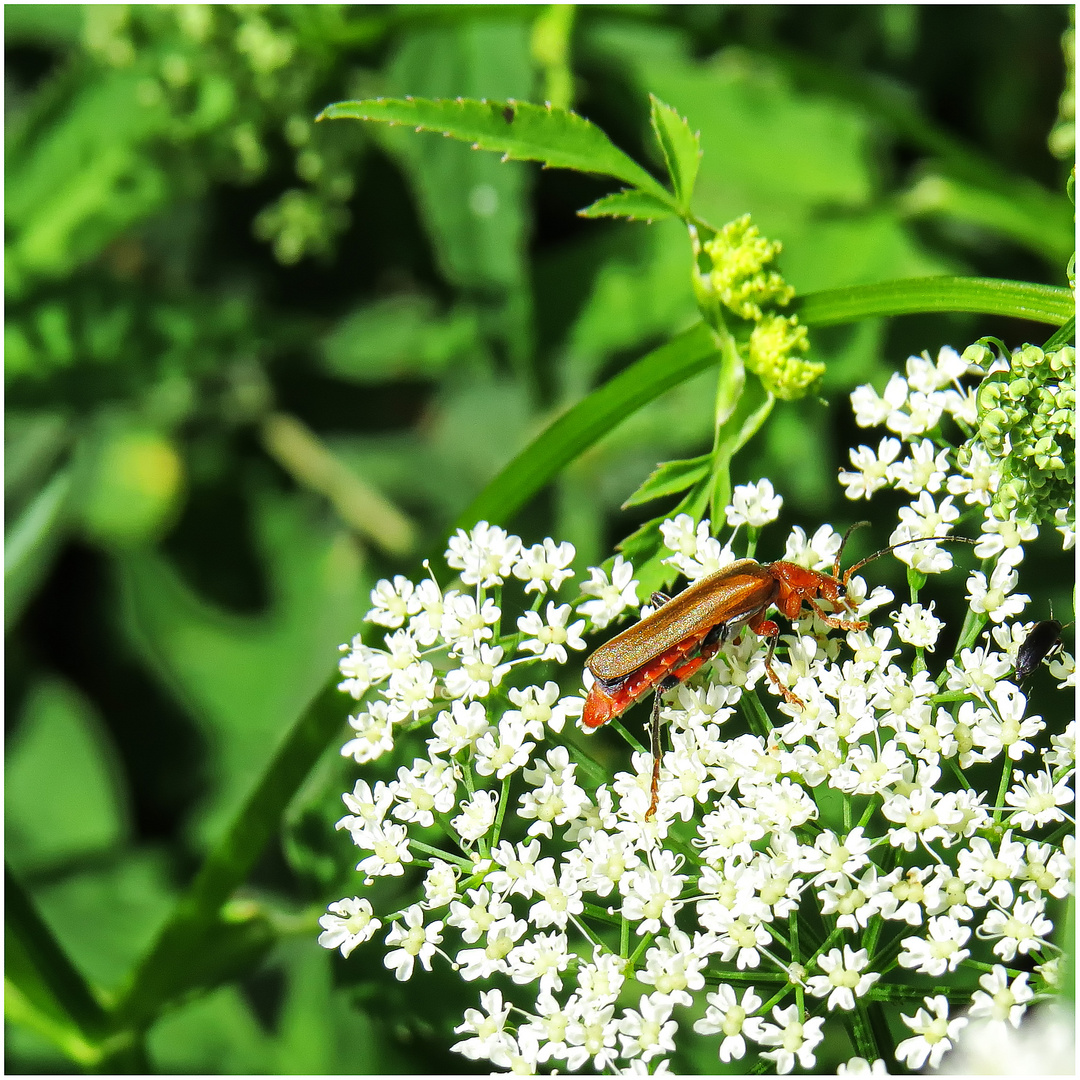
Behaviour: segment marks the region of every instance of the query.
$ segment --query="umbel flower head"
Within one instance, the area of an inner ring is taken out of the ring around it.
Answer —
[[[805,396],[820,381],[825,365],[804,358],[809,349],[808,333],[795,316],[783,316],[767,309],[786,306],[794,296],[794,290],[776,269],[767,268],[780,252],[782,245],[762,236],[747,214],[725,225],[710,239],[700,244],[696,230],[690,230],[698,262],[694,276],[695,288],[707,309],[711,300],[717,301],[740,319],[750,322],[749,338],[742,350],[747,367],[759,377],[768,392],[783,400],[795,400]]]
[[[1026,345],[1012,353],[1008,360],[991,366],[977,393],[978,427],[974,438],[961,449],[960,464],[969,463],[978,446],[984,449],[1001,473],[1001,479],[991,504],[1001,520],[1010,515],[1039,524],[1052,522],[1056,510],[1073,507],[1075,484],[1075,349],[1069,345],[1048,353],[1035,345]],[[973,346],[965,355],[987,362],[991,357],[986,345]]]
[[[766,674],[762,641],[744,625],[689,681],[664,693],[658,806],[649,814],[653,758],[642,749],[615,751],[602,766],[576,726],[586,692],[585,637],[641,610],[632,566],[621,558],[574,578],[572,546],[547,539],[532,546],[486,522],[452,537],[446,555],[457,580],[383,581],[372,592],[371,635],[343,647],[341,687],[359,703],[343,752],[362,768],[338,826],[360,850],[356,895],[333,902],[322,919],[321,945],[383,965],[402,982],[444,964],[463,984],[453,1048],[469,1060],[513,1072],[656,1072],[685,1067],[688,1041],[702,1041],[731,1069],[879,1071],[889,1062],[938,1068],[975,1023],[1024,1028],[1029,1004],[1060,992],[1062,919],[1076,884],[1071,817],[1076,723],[1067,717],[1075,666],[1066,652],[1052,658],[1050,673],[1065,691],[1048,722],[1013,678],[1016,650],[1029,631],[1021,565],[1040,529],[999,520],[989,507],[1000,478],[973,454],[963,467],[936,427],[942,415],[974,419],[974,370],[950,349],[918,358],[881,394],[866,386],[851,395],[858,422],[894,433],[850,453],[854,470],[839,477],[852,500],[887,487],[904,494],[892,542],[949,535],[965,503],[981,521],[975,574],[958,569],[945,545],[928,540],[896,551],[915,568],[911,596],[888,617],[892,592],[853,575],[846,592],[866,630],[833,629],[809,609],[785,629],[772,666],[802,705],[789,700]],[[764,481],[735,489],[723,539],[684,514],[663,526],[669,565],[694,581],[734,563],[743,526],[750,526],[786,560],[829,572],[841,540],[829,524],[770,538],[783,499]],[[967,636],[954,656],[943,654],[946,592],[967,597]],[[364,893],[382,876],[395,888]]]

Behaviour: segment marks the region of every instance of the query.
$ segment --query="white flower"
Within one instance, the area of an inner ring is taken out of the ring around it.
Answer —
[[[573,570],[569,569],[577,553],[572,543],[564,542],[557,545],[553,539],[545,538],[543,542],[521,551],[519,559],[513,567],[514,576],[527,583],[524,589],[526,593],[537,591],[544,595],[548,590],[557,591],[564,582],[573,576]]]
[[[991,971],[982,975],[979,980],[980,989],[974,993],[968,1015],[971,1020],[983,1020],[995,1025],[1008,1024],[1017,1029],[1026,1010],[1027,1004],[1034,998],[1034,992],[1028,985],[1029,972],[1022,972],[1010,983],[1005,967],[997,963]]]
[[[988,840],[983,837],[973,837],[966,848],[961,848],[958,855],[957,876],[962,882],[973,885],[984,899],[1007,905],[1013,902],[1013,889],[1009,880],[1019,876],[1023,867],[1024,843],[1012,839],[1012,831],[1008,830],[1003,836],[996,853]]]
[[[1006,962],[1012,961],[1018,951],[1025,955],[1045,945],[1044,937],[1053,929],[1053,924],[1044,916],[1045,904],[1044,899],[1034,900],[1017,899],[1011,913],[998,908],[991,909],[976,931],[976,936],[983,940],[997,939],[992,952]]]
[[[937,426],[945,405],[945,396],[937,393],[925,393],[913,391],[908,394],[907,403],[908,412],[898,411],[891,413],[886,422],[886,426],[906,440],[930,430]]]
[[[412,769],[400,768],[395,782],[390,785],[397,803],[393,812],[399,821],[414,822],[427,829],[434,824],[434,813],[445,814],[453,808],[456,795],[456,783],[453,769],[442,759],[434,757],[428,759],[416,759]]]
[[[540,861],[534,869],[529,883],[534,895],[540,898],[529,910],[529,922],[539,929],[553,924],[560,929],[565,929],[569,919],[580,914],[584,906],[581,890],[570,872],[565,870],[557,880],[551,857]]]
[[[1050,823],[1064,820],[1064,815],[1057,807],[1070,805],[1073,801],[1073,792],[1068,786],[1066,776],[1055,782],[1048,770],[1041,773],[1022,775],[1018,783],[1013,785],[1005,797],[1005,803],[1015,809],[1009,824],[1024,831]]]
[[[410,602],[409,608],[411,612],[415,611],[410,619],[408,629],[420,645],[428,647],[434,644],[441,631],[442,621],[445,611],[445,600],[457,593],[452,591],[444,598],[440,587],[436,581],[431,578],[427,578],[418,584]],[[424,565],[430,570],[430,566],[425,559]]]
[[[622,913],[625,918],[637,924],[636,931],[639,935],[659,932],[662,924],[673,927],[676,909],[675,903],[687,878],[674,872],[675,854],[668,851],[661,851],[656,858],[656,870],[640,864],[618,883],[623,896]]]
[[[365,616],[366,621],[390,628],[396,628],[402,626],[409,612],[410,601],[414,590],[414,582],[400,575],[396,575],[392,582],[385,579],[379,581],[371,593],[372,608]]]
[[[482,789],[474,792],[472,798],[461,803],[462,813],[451,821],[451,826],[465,841],[474,842],[486,834],[494,823],[499,799],[495,792]]]
[[[751,527],[759,528],[777,519],[783,503],[782,497],[774,493],[773,487],[769,479],[763,479],[754,484],[738,485],[734,487],[731,504],[726,510],[726,519],[729,526],[736,527],[741,524],[746,524]]]
[[[471,1060],[487,1059],[498,1067],[505,1068],[510,1065],[510,1055],[516,1047],[514,1039],[505,1029],[512,1005],[503,1002],[501,990],[481,991],[480,1001],[483,1012],[470,1008],[465,1011],[463,1023],[454,1029],[456,1034],[469,1033],[474,1037],[457,1042],[452,1048]]]
[[[828,996],[826,1004],[829,1010],[836,1008],[849,1011],[855,1009],[855,998],[863,996],[881,976],[875,972],[863,973],[870,959],[866,949],[856,951],[845,945],[842,952],[836,947],[827,954],[818,958],[817,964],[825,974],[820,976],[813,976],[808,979],[808,987],[811,994],[818,997]]]
[[[906,795],[895,794],[887,798],[881,808],[882,814],[889,820],[898,824],[897,828],[888,829],[889,842],[894,846],[901,846],[908,851],[914,850],[917,841],[927,843],[937,840],[949,841],[948,825],[959,823],[962,817],[949,793],[937,792],[932,786],[916,787]]]
[[[526,728],[519,714],[507,713],[499,722],[497,738],[491,731],[486,732],[477,743],[476,750],[475,766],[478,773],[485,776],[494,773],[498,779],[504,779],[528,763],[531,751],[536,745],[532,742],[525,742]]]
[[[511,669],[511,664],[500,664],[503,654],[502,646],[491,646],[484,644],[475,649],[467,648],[460,656],[461,666],[446,673],[444,682],[448,693],[454,698],[478,698],[487,696],[493,687],[498,686],[507,672]]]
[[[898,439],[886,437],[880,441],[876,452],[868,446],[862,445],[857,449],[850,449],[849,455],[856,472],[839,471],[839,481],[845,489],[846,498],[853,500],[870,497],[881,488],[887,486],[890,467],[898,455],[902,445]]]
[[[540,852],[540,842],[536,839],[514,845],[502,840],[492,852],[492,858],[497,868],[490,871],[486,879],[492,890],[498,895],[509,895],[516,894],[528,897],[532,891],[529,881]]]
[[[879,1058],[872,1063],[861,1057],[851,1057],[846,1063],[840,1063],[837,1067],[837,1076],[889,1076],[884,1060]]]
[[[349,652],[339,660],[339,670],[344,679],[337,687],[359,701],[370,686],[378,682],[388,674],[388,668],[385,661],[385,655],[364,645],[360,635],[356,635],[350,645],[340,645],[341,652]]]
[[[695,933],[693,939],[683,931],[675,929],[667,936],[657,938],[645,955],[646,967],[635,974],[638,982],[654,986],[657,994],[662,995],[675,1003],[690,1006],[694,1000],[688,992],[702,989],[704,985],[702,970],[707,964],[713,941],[709,935]]]
[[[503,720],[519,716],[527,734],[536,739],[544,739],[547,729],[560,733],[568,717],[580,715],[582,704],[581,698],[567,698],[559,700],[559,686],[553,681],[549,681],[542,687],[531,685],[521,689],[512,688],[507,692],[511,703],[517,706],[517,710],[509,710],[503,714]]]
[[[432,726],[433,737],[428,740],[429,752],[433,754],[445,753],[455,755],[466,749],[474,747],[479,739],[490,727],[485,709],[479,701],[467,702],[459,700],[453,702],[449,711],[441,711]]]
[[[537,934],[518,945],[507,955],[507,972],[515,983],[522,985],[538,985],[542,991],[554,991],[562,989],[563,982],[561,974],[569,966],[571,956],[567,934],[559,931],[542,934]]]
[[[597,947],[590,963],[582,963],[579,968],[577,980],[578,984],[577,999],[585,1004],[596,1006],[614,1003],[619,996],[626,979],[624,967],[619,958],[610,953],[604,953]]]
[[[546,623],[537,612],[529,611],[517,620],[518,630],[526,637],[519,644],[519,650],[534,653],[540,660],[554,660],[561,664],[567,663],[567,647],[576,650],[583,650],[587,645],[580,635],[585,625],[585,619],[578,620],[567,626],[567,622],[572,610],[569,604],[559,605],[549,602],[547,606],[547,618]]]
[[[485,947],[462,950],[454,957],[460,976],[466,981],[473,981],[479,978],[490,978],[493,974],[506,972],[508,967],[506,957],[512,951],[517,940],[526,932],[528,925],[525,921],[509,917],[494,921],[487,930]]]
[[[782,1075],[791,1072],[797,1060],[802,1069],[811,1069],[816,1061],[813,1049],[824,1037],[820,1031],[825,1019],[819,1016],[803,1022],[798,1019],[799,1011],[796,1004],[786,1008],[774,1007],[772,1011],[776,1024],[764,1022],[755,1040],[763,1045],[776,1046],[776,1050],[764,1052],[761,1056],[776,1063],[777,1073]]]
[[[386,692],[387,697],[404,713],[411,713],[414,719],[433,705],[437,681],[432,664],[426,661],[411,664],[402,670],[396,670],[391,673]]]
[[[431,971],[431,959],[442,939],[441,931],[443,926],[441,921],[434,922],[425,927],[423,923],[423,908],[418,904],[410,907],[404,912],[402,920],[394,924],[385,940],[386,945],[391,948],[384,958],[384,966],[394,971],[398,981],[407,981],[413,973],[415,960],[419,959],[425,970]]]
[[[737,998],[735,990],[729,984],[721,984],[716,991],[705,994],[708,1005],[705,1016],[694,1023],[694,1030],[702,1035],[723,1034],[724,1038],[719,1047],[718,1054],[720,1060],[727,1063],[734,1059],[741,1059],[746,1053],[746,1038],[758,1040],[763,1022],[761,1018],[752,1015],[763,1003],[752,985],[744,991],[741,1002]]]
[[[423,885],[428,909],[446,906],[458,896],[456,891],[458,871],[454,865],[436,857],[432,859],[432,865],[425,876]]]
[[[924,439],[920,442],[911,444],[911,457],[889,466],[887,477],[894,486],[915,496],[922,491],[936,492],[940,490],[949,466],[949,449],[943,449],[935,454],[935,444],[929,439]]]
[[[500,584],[507,577],[518,557],[521,547],[521,539],[482,520],[468,533],[461,529],[449,541],[446,559],[448,566],[461,571],[461,581],[468,586],[479,585],[486,588]]]
[[[902,951],[897,958],[902,967],[916,969],[919,973],[939,977],[947,971],[954,971],[959,964],[970,955],[970,950],[962,948],[972,934],[970,928],[963,926],[956,920],[947,916],[934,916],[929,919],[928,938],[913,936],[902,939]]]
[[[1070,519],[1070,510],[1066,507],[1055,509],[1055,528],[1062,534],[1063,542],[1063,550],[1071,550],[1075,543],[1075,522]]]
[[[341,752],[342,756],[351,756],[357,763],[362,764],[375,760],[393,748],[392,716],[389,704],[383,701],[373,702],[367,711],[349,717],[349,725],[359,734],[343,746]]]
[[[1044,729],[1045,724],[1040,716],[1024,716],[1027,700],[1024,694],[1010,683],[1003,681],[996,684],[989,694],[996,711],[980,711],[977,724],[972,730],[972,736],[975,743],[983,748],[987,758],[992,759],[1004,750],[1012,761],[1018,761],[1024,754],[1034,751],[1034,745],[1028,741]]]
[[[891,615],[896,623],[896,632],[900,640],[915,647],[933,651],[939,634],[945,623],[933,615],[934,601],[927,606],[916,604],[903,604],[898,612]]]
[[[969,605],[973,611],[987,614],[993,622],[1000,623],[1007,619],[1020,614],[1031,598],[1025,594],[1018,594],[1009,595],[1018,583],[1018,576],[1013,568],[1005,562],[1000,562],[995,566],[988,584],[985,574],[973,571],[967,580]]]
[[[582,1004],[571,1013],[571,1021],[566,1025],[565,1040],[568,1047],[567,1066],[570,1071],[579,1071],[591,1057],[591,1072],[599,1073],[612,1064],[617,1057],[616,1044],[618,1025],[612,1021],[615,1005],[609,1004],[601,1007]]]
[[[404,826],[391,822],[384,822],[352,833],[354,841],[361,847],[373,851],[372,855],[362,860],[357,866],[357,870],[369,876],[401,876],[404,872],[404,864],[412,862],[407,830]]]
[[[1035,540],[1038,535],[1038,528],[1030,522],[1017,520],[1013,510],[1006,520],[999,519],[991,508],[987,508],[981,537],[974,550],[975,555],[981,559],[996,558],[1015,567],[1024,558],[1024,552],[1020,544]]]
[[[638,1011],[627,1009],[619,1023],[619,1034],[623,1057],[639,1057],[646,1062],[660,1054],[674,1052],[676,1048],[674,1038],[679,1024],[670,1018],[674,1005],[662,995],[641,995]]]
[[[490,597],[478,606],[476,598],[472,594],[447,594],[441,627],[441,634],[446,643],[451,646],[451,656],[465,649],[475,649],[481,642],[492,638],[492,626],[498,622],[501,616],[500,609]]]
[[[903,1040],[896,1048],[896,1059],[904,1061],[908,1069],[921,1069],[928,1059],[930,1068],[937,1069],[944,1055],[954,1044],[960,1032],[968,1022],[966,1017],[949,1018],[948,1000],[942,995],[924,998],[925,1008],[920,1008],[914,1017],[901,1014],[902,1021],[916,1033],[913,1037]]]
[[[989,506],[992,496],[997,490],[1000,479],[1000,471],[996,462],[979,442],[971,444],[968,463],[959,465],[962,475],[952,473],[947,480],[947,489],[950,494],[964,497],[965,503]]]
[[[861,428],[882,425],[907,404],[908,386],[906,379],[897,372],[890,377],[883,396],[879,397],[870,385],[860,385],[850,396],[851,402],[855,415],[856,422]]]
[[[329,905],[327,914],[320,917],[319,922],[323,929],[317,942],[326,949],[340,949],[342,957],[347,957],[360,944],[367,941],[378,931],[382,924],[380,920],[373,917],[373,910],[369,901],[354,896]]]
[[[454,900],[451,904],[446,924],[460,929],[464,941],[471,944],[480,940],[496,922],[512,915],[512,906],[497,894],[492,895],[486,884],[474,889],[469,889],[466,894],[469,904],[462,900]]]
[[[638,583],[633,577],[633,566],[624,560],[621,555],[616,555],[612,565],[610,582],[603,568],[590,567],[590,580],[581,584],[582,595],[597,597],[578,605],[578,612],[588,618],[596,629],[603,629],[625,610],[638,604],[637,589]]]

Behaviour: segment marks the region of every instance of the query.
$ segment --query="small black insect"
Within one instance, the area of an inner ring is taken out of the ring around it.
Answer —
[[[506,105],[502,111],[503,119],[509,124],[515,119],[515,111],[512,105]]]
[[[1018,649],[1015,667],[1015,674],[1019,683],[1032,674],[1042,661],[1063,645],[1060,636],[1062,625],[1056,618],[1039,622],[1034,626]]]

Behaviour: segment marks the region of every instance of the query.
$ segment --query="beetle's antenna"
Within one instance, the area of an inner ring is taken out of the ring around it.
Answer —
[[[844,535],[833,566],[832,576],[835,580],[839,578],[841,558],[848,539],[853,531],[862,527],[869,527],[872,523],[866,519],[852,524],[846,531]]]
[[[975,545],[980,541],[960,536],[949,536],[937,537],[931,537],[915,538],[896,543],[878,551],[855,564],[846,571],[842,580],[845,586],[854,573],[868,563],[890,552],[902,547],[919,543],[948,542],[961,542]],[[834,577],[838,576],[834,573]]]

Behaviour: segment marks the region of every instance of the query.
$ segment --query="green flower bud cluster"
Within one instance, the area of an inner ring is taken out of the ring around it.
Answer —
[[[782,250],[782,243],[764,238],[751,222],[751,215],[747,214],[723,226],[717,234],[702,246],[712,263],[708,276],[708,283],[712,291],[729,309],[742,318],[758,321],[762,318],[762,304],[786,305],[794,296],[794,290],[777,271],[764,269]]]
[[[1004,519],[1014,512],[1017,518],[1038,524],[1053,523],[1056,510],[1067,508],[1069,521],[1074,520],[1075,450],[1075,349],[1069,346],[1050,352],[1029,344],[1011,354],[1009,369],[990,373],[977,392],[978,428],[976,435],[961,451],[961,464],[969,458],[971,445],[977,440],[999,464],[1002,476],[993,503],[996,516]]]
[[[804,397],[823,375],[825,364],[804,359],[804,355],[809,349],[807,328],[799,323],[796,316],[785,317],[777,314],[766,314],[756,325],[751,334],[745,365],[760,377],[766,389],[781,400],[796,400]]]
[[[789,304],[795,292],[778,271],[767,267],[781,251],[782,244],[762,236],[747,214],[725,225],[711,238],[698,247],[695,233],[695,252],[699,257],[695,275],[695,288],[703,308],[718,312],[717,301],[740,318],[753,324],[742,350],[746,366],[759,377],[768,393],[783,400],[797,400],[807,395],[824,373],[824,365],[804,358],[809,349],[808,333],[795,316],[786,317],[763,309]]]

